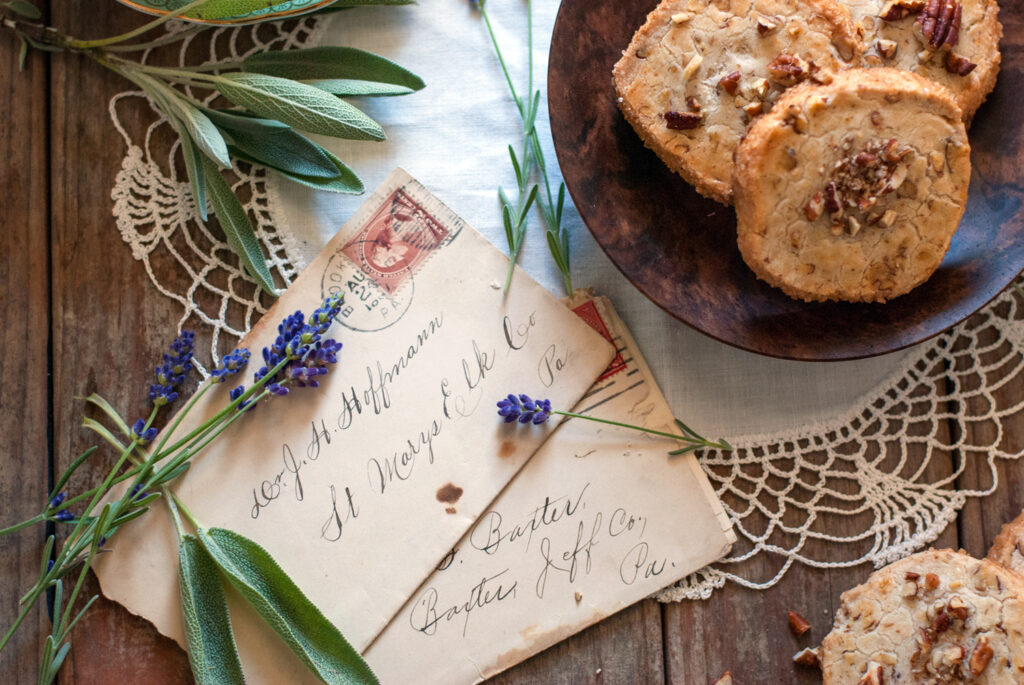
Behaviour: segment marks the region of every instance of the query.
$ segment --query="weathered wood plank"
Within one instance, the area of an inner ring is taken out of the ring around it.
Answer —
[[[53,56],[51,87],[51,153],[54,388],[53,426],[56,468],[61,471],[75,455],[97,440],[79,426],[84,405],[75,398],[99,391],[131,421],[148,413],[147,390],[152,370],[176,328],[174,304],[154,291],[141,262],[135,261],[117,231],[112,214],[110,192],[125,149],[106,112],[110,97],[127,88],[127,81],[83,57],[72,55]],[[65,683],[111,683],[120,682],[179,683],[191,680],[186,655],[171,641],[161,637],[149,623],[132,616],[119,606],[101,599],[73,634],[73,649],[60,678]],[[146,21],[142,14],[107,2],[101,11],[89,0],[71,0],[54,4],[52,24],[82,37],[95,38],[123,32]],[[83,469],[79,484],[96,484],[114,457],[108,449]],[[120,112],[127,126],[145,126],[141,110]],[[93,594],[99,590],[93,578],[87,587]],[[116,555],[116,538],[110,546]]]
[[[47,497],[49,460],[47,436],[49,339],[47,245],[48,206],[46,92],[48,59],[40,53],[30,55],[24,72],[17,72],[18,43],[8,31],[0,34],[0,93],[0,122],[4,123],[0,143],[0,189],[4,190],[0,206],[0,341],[0,377],[3,381],[0,411],[0,527],[37,514]],[[0,632],[5,632],[18,615],[18,599],[39,574],[44,528],[37,526],[0,539]],[[42,626],[49,625],[42,606],[30,614],[0,658],[0,683],[34,682],[42,639]]]
[[[657,602],[647,599],[550,648],[487,682],[496,685],[543,683],[547,685],[570,685],[624,683],[635,685],[660,684],[664,682],[661,615]]]

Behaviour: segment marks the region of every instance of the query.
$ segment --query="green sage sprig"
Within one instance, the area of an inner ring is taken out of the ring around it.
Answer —
[[[82,422],[120,453],[100,485],[70,497],[65,489],[79,468],[97,451],[93,447],[74,460],[56,482],[39,514],[0,531],[1,536],[38,524],[69,526],[70,530],[58,546],[55,535],[49,535],[43,547],[39,578],[22,598],[20,614],[0,641],[0,652],[46,592],[53,592],[52,629],[44,643],[38,683],[52,683],[71,648],[71,631],[98,596],[91,597],[80,610],[73,611],[93,562],[123,525],[144,514],[161,498],[169,505],[179,536],[179,575],[190,662],[197,682],[204,684],[242,683],[242,672],[224,597],[224,583],[232,584],[316,675],[328,683],[377,683],[376,677],[358,654],[260,545],[230,531],[203,527],[169,488],[202,450],[266,399],[289,394],[291,386],[314,386],[336,361],[342,344],[324,337],[342,305],[341,295],[328,298],[308,319],[300,312],[288,316],[278,327],[279,337],[263,353],[265,365],[256,372],[250,387],[239,386],[228,392],[227,402],[215,415],[183,435],[177,435],[184,419],[200,399],[243,371],[251,358],[248,350],[237,350],[225,357],[157,440],[155,423],[160,412],[178,399],[178,387],[192,367],[193,335],[186,331],[173,342],[148,392],[153,406],[148,416],[130,425],[107,401],[95,394],[85,399],[107,417],[106,423],[87,418]],[[179,513],[183,511],[195,530],[195,536],[185,531]],[[66,579],[74,579],[71,591],[66,593]]]
[[[274,169],[291,181],[330,192],[357,194],[365,190],[358,176],[333,154],[297,131],[346,139],[372,141],[383,141],[386,133],[378,123],[341,97],[403,96],[424,88],[424,82],[410,71],[378,55],[354,48],[327,47],[258,53],[239,60],[185,67],[162,67],[124,57],[125,53],[140,52],[174,43],[210,28],[202,25],[141,43],[129,43],[175,17],[218,19],[268,7],[268,0],[194,0],[130,32],[103,39],[81,41],[37,22],[41,12],[27,0],[12,0],[0,4],[0,24],[21,40],[21,64],[30,47],[48,51],[63,51],[81,54],[136,84],[168,121],[179,138],[198,218],[207,222],[209,201],[231,247],[246,272],[269,294],[277,295],[274,280],[247,212],[221,174],[241,161]],[[390,5],[410,4],[414,0],[338,0],[328,9],[335,10],[371,4]],[[191,95],[196,90],[221,97],[234,107],[214,108]]]
[[[514,146],[509,145],[509,153],[517,183],[517,194],[515,202],[511,201],[503,188],[499,187],[498,194],[502,209],[502,220],[509,249],[510,262],[504,286],[506,292],[526,234],[528,212],[535,202],[544,222],[546,238],[550,253],[563,278],[567,294],[573,293],[568,232],[562,225],[565,191],[565,183],[559,182],[557,194],[553,195],[543,152],[536,129],[536,122],[541,96],[540,90],[534,87],[532,1],[526,0],[527,18],[527,89],[523,96],[517,92],[487,11],[486,0],[470,0],[480,11],[513,100],[521,120],[524,140],[522,152],[517,156]],[[539,185],[531,181],[537,175],[543,183],[543,192],[539,192]]]

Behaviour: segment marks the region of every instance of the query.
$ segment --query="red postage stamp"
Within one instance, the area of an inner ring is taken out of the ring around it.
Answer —
[[[610,343],[615,344],[605,322],[601,316],[594,301],[588,300],[571,310],[591,327],[603,336]],[[602,381],[626,369],[626,363],[620,351],[615,356],[597,381]]]
[[[394,294],[412,277],[416,270],[449,235],[449,231],[402,188],[397,188],[370,218],[362,229],[342,248],[342,252],[346,255],[378,286],[388,295]]]

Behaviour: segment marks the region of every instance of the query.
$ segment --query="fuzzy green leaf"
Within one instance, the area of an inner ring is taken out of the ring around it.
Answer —
[[[229,145],[229,150],[234,157],[255,164],[262,164],[274,169],[291,181],[319,190],[344,194],[361,194],[364,190],[364,185],[355,173],[330,152],[324,150],[336,171],[336,176],[332,178],[323,178],[290,173],[289,171],[269,165],[264,161],[248,156],[241,150]]]
[[[277,121],[240,116],[218,110],[208,110],[206,115],[231,138],[231,148],[243,152],[247,159],[253,159],[256,163],[294,174],[326,179],[336,178],[340,173],[331,158],[322,147]]]
[[[296,80],[327,79],[355,79],[404,86],[412,90],[421,90],[425,85],[422,79],[403,67],[381,56],[355,48],[326,46],[294,50],[262,52],[247,57],[242,64],[243,71]]]
[[[202,162],[212,205],[231,248],[238,256],[244,268],[255,281],[269,294],[276,296],[273,278],[268,268],[257,238],[245,210],[213,162],[203,157]]]
[[[310,85],[339,97],[353,97],[364,96],[368,97],[385,96],[397,96],[411,94],[415,89],[400,85],[355,79],[338,79],[309,80],[304,82]]]
[[[203,546],[229,581],[309,668],[326,683],[344,683],[354,685],[379,681],[359,654],[293,582],[266,550],[253,541],[229,530],[212,528],[197,531]]]
[[[197,539],[191,535],[185,535],[179,546],[179,581],[190,665],[198,685],[228,685],[245,682],[235,642],[227,606],[226,598],[216,564]]]
[[[85,398],[86,402],[93,404],[106,414],[108,417],[125,436],[130,437],[131,431],[128,425],[121,415],[100,395],[94,393]]]
[[[42,13],[35,5],[25,0],[11,0],[8,2],[4,3],[6,7],[15,13],[32,20],[37,20],[42,18]]]
[[[198,148],[188,135],[181,135],[182,149],[195,205],[202,220],[207,222],[208,218],[207,198],[205,174],[201,162],[201,158]]]
[[[266,118],[275,119],[300,130],[336,137],[360,140],[383,140],[385,136],[382,128],[376,122],[356,108],[324,91],[309,85],[282,78],[260,74],[232,72],[218,76],[214,84],[218,91],[232,102]]]

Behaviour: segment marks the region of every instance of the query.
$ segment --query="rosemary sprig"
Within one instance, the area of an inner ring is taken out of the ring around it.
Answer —
[[[0,4],[0,25],[21,40],[21,65],[30,47],[44,51],[76,53],[138,85],[178,134],[199,221],[206,221],[208,197],[229,244],[252,279],[268,294],[276,295],[275,282],[247,212],[219,172],[230,169],[239,160],[273,169],[294,182],[333,192],[356,194],[363,192],[363,184],[352,170],[298,130],[340,138],[377,141],[386,137],[380,125],[340,97],[406,95],[424,87],[423,81],[407,70],[377,55],[353,48],[328,47],[259,53],[240,60],[189,67],[161,67],[124,56],[174,44],[213,27],[203,25],[136,43],[130,42],[160,27],[173,17],[215,17],[237,15],[269,6],[267,0],[194,0],[131,31],[106,38],[82,40],[40,23],[41,12],[27,0],[12,0]],[[337,0],[336,6],[405,4],[414,0]],[[237,109],[212,109],[208,102],[219,94]],[[192,91],[206,91],[204,101],[196,100]]]
[[[517,183],[517,196],[514,203],[500,186],[498,192],[502,210],[502,220],[509,249],[510,262],[504,286],[506,293],[525,237],[528,211],[535,202],[543,220],[549,252],[562,275],[567,294],[573,293],[568,232],[562,224],[565,195],[564,183],[559,183],[557,193],[553,195],[546,163],[536,128],[536,122],[541,96],[540,90],[534,88],[532,0],[526,0],[527,18],[527,48],[528,60],[526,93],[522,97],[518,94],[492,25],[485,0],[473,0],[473,4],[479,9],[522,124],[523,138],[522,152],[517,157],[514,146],[509,145],[509,153]],[[530,182],[537,175],[543,185],[543,191],[539,192],[539,184]]]

